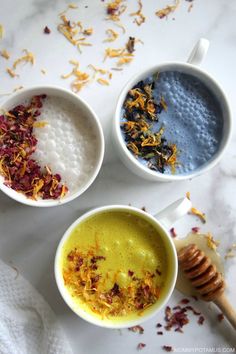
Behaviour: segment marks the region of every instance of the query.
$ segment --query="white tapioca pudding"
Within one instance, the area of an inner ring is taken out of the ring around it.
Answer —
[[[98,143],[95,130],[91,122],[79,112],[76,106],[62,98],[51,96],[47,96],[43,103],[41,110],[41,115],[38,117],[37,122],[42,122],[42,126],[35,129],[35,135],[38,141],[36,150],[33,157],[38,161],[41,166],[47,166],[61,175],[62,181],[68,188],[68,194],[73,193],[80,188],[86,183],[93,171],[97,160],[97,151],[96,147]]]

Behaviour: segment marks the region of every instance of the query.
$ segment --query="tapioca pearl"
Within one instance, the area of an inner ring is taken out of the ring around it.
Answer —
[[[148,258],[147,256],[146,265],[146,266],[151,268],[152,269],[155,267],[157,267],[157,263],[155,258],[151,256],[149,256]]]
[[[75,161],[71,161],[71,167],[73,168],[77,168],[78,162],[74,160]]]
[[[213,120],[211,122],[211,127],[215,128],[217,126],[217,122]]]
[[[64,134],[63,127],[59,128],[58,128],[56,132],[56,136],[60,138],[62,141],[63,139]]]
[[[193,157],[191,153],[188,153],[188,158],[190,162],[193,160]]]
[[[113,243],[115,248],[120,248],[121,246],[121,242],[119,240],[115,240],[114,243]]]
[[[73,169],[70,169],[70,175],[71,179],[77,179],[78,177],[78,173],[76,169],[75,168],[71,168]]]
[[[72,158],[71,157],[72,153],[73,155],[73,150],[70,145],[71,144],[66,143],[68,144],[65,144],[63,151],[65,155],[68,155],[68,157]]]
[[[53,161],[51,162],[54,163],[52,162],[56,160],[59,159],[59,156],[57,152],[52,150],[49,150],[48,155],[47,153],[49,161]]]
[[[184,116],[182,112],[183,111],[178,110],[176,113],[176,119],[181,120],[185,117]]]
[[[141,249],[137,250],[136,250],[135,254],[135,258],[139,259],[137,260],[141,262],[142,260],[143,262],[146,256],[146,251]]]
[[[130,277],[124,272],[119,272],[117,276],[117,281],[120,287],[125,287],[129,284],[130,280]]]
[[[169,92],[167,91],[171,88],[171,84],[169,82],[165,82],[163,85],[167,92]]]
[[[134,243],[135,242],[131,239],[127,239],[126,242],[127,246],[129,247],[133,247]]]
[[[56,148],[56,144],[54,140],[52,139],[48,139],[46,143],[47,144],[47,148],[50,150],[54,150]]]
[[[187,168],[189,171],[193,171],[195,168],[194,164],[191,162],[189,162]]]
[[[110,252],[110,248],[107,246],[103,245],[99,248],[101,249],[101,253],[109,253]]]
[[[212,156],[211,153],[205,152],[205,159],[206,161],[210,160]]]
[[[212,154],[215,153],[215,147],[211,145],[210,147],[209,145],[208,152]]]

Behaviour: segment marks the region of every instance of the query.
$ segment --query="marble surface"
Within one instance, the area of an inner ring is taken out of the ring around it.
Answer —
[[[137,9],[137,1],[129,0],[128,11],[123,17],[122,21],[128,31],[114,43],[114,47],[122,46],[130,35],[140,38],[145,44],[138,44],[134,61],[121,72],[115,72],[110,86],[106,87],[93,83],[78,94],[87,101],[98,114],[104,130],[106,142],[106,150],[104,162],[99,176],[87,192],[69,204],[48,209],[41,209],[24,206],[10,199],[1,192],[0,197],[0,257],[5,261],[14,265],[40,292],[54,310],[66,333],[75,354],[126,353],[136,353],[138,342],[147,343],[142,353],[162,353],[161,345],[170,345],[176,348],[176,352],[183,352],[184,348],[194,348],[184,352],[199,351],[203,348],[231,348],[235,347],[235,333],[227,322],[218,323],[216,317],[219,312],[214,306],[198,302],[196,306],[204,315],[206,319],[203,327],[198,325],[193,317],[183,333],[167,332],[162,336],[157,336],[155,324],[163,320],[163,311],[152,320],[144,324],[145,334],[140,335],[124,330],[120,331],[97,328],[76,317],[61,299],[54,280],[53,264],[56,247],[61,237],[70,224],[87,210],[96,206],[110,204],[131,204],[138,207],[145,206],[148,212],[154,214],[173,201],[185,195],[186,191],[190,191],[193,203],[207,214],[207,223],[203,226],[195,217],[187,216],[175,225],[177,232],[182,235],[186,234],[192,226],[198,225],[205,231],[211,231],[216,239],[220,241],[219,251],[223,257],[236,238],[236,135],[234,130],[233,138],[221,163],[210,172],[193,180],[165,184],[148,182],[137,177],[127,170],[120,161],[112,145],[111,138],[111,124],[118,95],[126,81],[144,68],[164,61],[185,60],[198,38],[206,36],[211,42],[207,58],[201,66],[217,79],[224,89],[229,99],[234,117],[236,110],[235,91],[236,63],[236,29],[235,24],[236,2],[225,0],[194,0],[191,12],[187,11],[190,3],[183,0],[179,9],[166,20],[157,18],[153,12],[172,1],[144,1],[144,13],[147,18],[146,22],[140,27],[133,23],[129,13]],[[0,94],[11,92],[17,86],[28,87],[32,85],[51,84],[69,88],[70,80],[61,80],[60,75],[70,70],[69,59],[78,59],[85,70],[88,64],[109,67],[114,66],[112,61],[103,62],[103,54],[106,44],[102,43],[107,28],[116,28],[113,24],[105,21],[104,3],[99,0],[90,1],[79,0],[79,10],[70,10],[70,16],[94,28],[95,32],[91,39],[93,46],[82,48],[82,55],[57,31],[58,13],[64,10],[69,2],[61,0],[0,0],[0,22],[5,28],[5,36],[0,42],[0,49],[6,48],[12,55],[9,63],[0,56]],[[23,48],[27,48],[35,54],[36,62],[32,68],[28,63],[19,69],[20,77],[12,79],[6,72],[6,67],[19,57]],[[228,259],[225,263],[226,279],[228,283],[227,295],[236,308],[235,259]],[[179,292],[175,291],[170,301],[171,306],[177,303],[182,296]],[[51,35],[45,35],[42,30],[47,25],[51,30]],[[46,76],[41,73],[42,67],[47,70]],[[0,95],[0,103],[8,97]]]

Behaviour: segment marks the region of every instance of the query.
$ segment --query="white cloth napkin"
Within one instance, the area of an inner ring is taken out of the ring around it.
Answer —
[[[73,354],[60,328],[56,322],[55,316],[51,309],[40,294],[33,288],[31,284],[27,281],[12,268],[0,260],[0,354]]]

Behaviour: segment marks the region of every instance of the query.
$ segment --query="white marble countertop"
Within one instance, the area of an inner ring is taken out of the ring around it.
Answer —
[[[148,212],[154,214],[173,201],[185,195],[186,191],[190,191],[193,203],[207,214],[207,222],[203,227],[197,219],[188,215],[175,225],[177,232],[184,234],[193,226],[201,226],[203,231],[211,231],[216,239],[221,241],[219,250],[223,257],[236,238],[236,135],[234,130],[233,138],[221,163],[210,172],[193,180],[166,184],[147,182],[137,177],[127,170],[120,161],[112,145],[110,135],[110,127],[118,95],[126,81],[143,68],[165,61],[185,60],[198,38],[207,37],[211,43],[207,57],[202,66],[206,70],[218,80],[225,90],[231,104],[233,117],[236,113],[235,88],[236,66],[236,28],[235,24],[236,2],[225,0],[194,0],[191,12],[187,11],[190,3],[183,0],[179,9],[166,20],[157,18],[154,12],[172,1],[144,1],[144,13],[147,18],[146,22],[140,27],[133,23],[130,16],[124,15],[123,22],[127,30],[126,35],[121,35],[113,47],[119,47],[125,43],[129,35],[140,38],[145,45],[137,45],[134,61],[121,72],[114,72],[110,87],[104,87],[94,83],[83,89],[79,95],[87,101],[98,114],[104,130],[106,142],[106,150],[104,162],[100,174],[92,186],[80,197],[67,205],[46,209],[27,207],[16,202],[0,193],[0,257],[7,262],[13,264],[43,295],[55,312],[65,331],[75,354],[136,353],[138,342],[147,343],[142,353],[162,353],[161,345],[170,345],[179,349],[175,351],[180,353],[182,348],[216,348],[233,348],[235,344],[235,333],[225,320],[219,324],[215,318],[219,312],[215,307],[198,302],[196,306],[204,315],[206,320],[203,326],[197,325],[193,317],[183,333],[167,332],[162,336],[157,336],[155,324],[163,320],[163,311],[154,319],[144,324],[145,331],[142,336],[125,330],[120,331],[97,328],[76,317],[61,299],[54,280],[53,264],[56,247],[61,237],[70,224],[87,210],[96,206],[110,204],[131,204],[138,207],[145,206]],[[58,13],[64,10],[69,1],[61,0],[1,0],[0,22],[5,28],[5,36],[0,42],[0,50],[5,48],[12,54],[9,62],[0,56],[0,94],[10,92],[17,86],[28,86],[42,84],[51,84],[69,88],[70,80],[61,80],[60,75],[70,70],[69,59],[78,59],[83,69],[90,63],[104,67],[103,60],[105,29],[116,27],[104,20],[104,3],[99,0],[90,1],[78,0],[79,10],[70,10],[71,16],[94,28],[95,32],[91,39],[92,47],[82,47],[82,54],[57,32]],[[6,67],[19,57],[23,48],[27,48],[35,54],[36,62],[34,66],[27,64],[19,69],[20,78],[11,78],[6,72]],[[225,263],[226,277],[228,284],[227,294],[232,304],[236,307],[235,259],[228,259]],[[171,307],[183,296],[175,290],[170,302]],[[129,0],[129,12],[137,10],[137,0]],[[50,35],[43,34],[43,29],[46,25],[52,30]],[[46,69],[47,74],[43,75],[40,69]],[[105,66],[115,66],[108,61]]]

